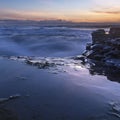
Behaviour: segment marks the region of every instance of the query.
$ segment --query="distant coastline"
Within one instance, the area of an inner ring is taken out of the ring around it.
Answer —
[[[17,24],[22,25],[34,25],[39,26],[54,27],[73,27],[77,28],[81,27],[79,28],[85,28],[83,27],[88,28],[107,28],[116,26],[120,26],[120,22],[115,22],[117,23],[113,22],[107,22],[109,23],[105,22],[100,22],[102,23],[94,22],[74,22],[62,20],[44,20],[40,21],[28,20],[22,20],[6,19],[1,19],[0,22],[0,24],[5,25],[7,24],[5,23],[9,24],[13,24],[16,25],[14,24],[19,25]]]

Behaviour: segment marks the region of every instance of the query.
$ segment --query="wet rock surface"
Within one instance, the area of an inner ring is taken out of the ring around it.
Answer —
[[[25,63],[27,65],[34,66],[32,67],[37,67],[39,69],[43,70],[43,69],[48,71],[49,72],[55,74],[57,74],[61,72],[63,73],[68,71],[68,67],[69,67],[75,70],[79,69],[79,67],[82,68],[80,67],[84,67],[84,65],[80,63],[83,61],[81,60],[78,61],[74,59],[77,57],[65,57],[61,58],[55,57],[43,57],[27,56],[3,56],[5,57],[1,57],[1,59],[8,59],[13,61],[17,61]],[[17,77],[20,81],[20,79],[22,80],[26,80],[27,78],[22,77],[21,79],[21,77]]]
[[[90,72],[90,74],[95,75],[95,74],[107,76],[108,79],[112,81],[115,81],[120,82],[120,27],[118,28],[110,28],[108,35],[103,29],[102,29],[95,31],[92,34],[92,43],[88,43],[86,46],[86,50],[81,56],[74,58],[77,60],[82,60],[84,65],[89,66],[88,68]]]
[[[88,68],[91,75],[102,75],[106,76],[108,80],[119,82],[120,82],[120,69],[112,65],[108,64],[109,65],[103,64],[103,62],[96,61],[92,60],[88,60],[85,64],[84,62],[85,67],[86,65],[87,67]]]
[[[111,28],[109,34],[110,32],[110,37],[113,38],[120,38],[120,27],[113,27],[115,28]]]
[[[109,63],[110,64],[114,64],[114,66],[119,67],[120,63],[120,32],[119,34],[120,28],[111,28],[109,32],[109,34],[106,34],[104,30],[98,30],[92,33],[92,43],[87,44],[86,51],[84,54],[86,57],[90,59],[102,61],[107,64]],[[116,64],[116,60],[118,61],[117,66]],[[110,63],[107,61],[112,61],[112,63]]]

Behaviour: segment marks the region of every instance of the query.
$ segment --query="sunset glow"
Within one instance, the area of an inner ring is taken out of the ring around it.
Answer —
[[[31,20],[55,20],[59,19],[77,22],[119,22],[120,20],[120,1],[118,0],[106,0],[108,1],[100,0],[9,0],[11,1],[5,0],[1,0],[0,3],[0,19],[4,19]]]

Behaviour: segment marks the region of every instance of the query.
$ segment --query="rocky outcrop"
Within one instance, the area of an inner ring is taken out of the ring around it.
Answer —
[[[92,35],[92,40],[93,44],[98,43],[104,43],[105,41],[108,37],[108,35],[106,34],[104,29],[100,29],[98,30],[93,32]]]
[[[120,38],[120,27],[113,27],[115,28],[111,28],[109,32],[110,36],[110,37],[114,39],[115,38]]]
[[[88,59],[96,60],[104,63],[108,65],[112,65],[118,67],[116,68],[120,68],[120,28],[110,28],[110,30],[108,34],[106,34],[105,30],[101,29],[93,32],[92,35],[92,43],[89,43],[87,44],[85,53],[83,53],[83,56],[87,58]]]
[[[86,50],[82,55],[75,58],[77,60],[82,60],[84,65],[87,65],[88,70],[89,68],[90,73],[94,75],[94,74],[98,74],[107,76],[107,78],[113,81],[117,81],[120,82],[120,27],[116,27],[118,28],[110,28],[109,33],[106,33],[104,29],[101,29],[93,32],[92,35],[92,43],[88,43],[86,46]]]

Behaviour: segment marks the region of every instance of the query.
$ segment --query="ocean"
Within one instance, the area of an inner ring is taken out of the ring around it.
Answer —
[[[27,25],[23,24],[19,25],[18,23],[14,24],[0,23],[0,120],[4,120],[8,119],[13,120],[120,120],[120,98],[119,91],[120,91],[119,76],[117,79],[112,72],[105,71],[106,69],[102,68],[101,64],[83,64],[81,60],[72,59],[80,55],[85,51],[86,44],[92,41],[91,33],[99,28],[91,28],[69,27],[61,26],[63,27],[53,26]]]
[[[62,57],[73,56],[82,54],[85,49],[86,44],[87,42],[91,42],[91,32],[95,30],[95,29],[86,28],[58,27],[45,27],[28,25],[24,26],[10,25],[3,25],[5,26],[0,25],[1,26],[0,29],[0,55],[17,56],[21,55],[24,56],[32,56],[51,57]]]

